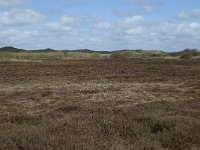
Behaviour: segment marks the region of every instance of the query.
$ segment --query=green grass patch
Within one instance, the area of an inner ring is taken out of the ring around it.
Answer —
[[[31,60],[46,59],[60,59],[65,58],[65,56],[63,52],[44,52],[40,53],[32,52],[0,52],[0,60]]]

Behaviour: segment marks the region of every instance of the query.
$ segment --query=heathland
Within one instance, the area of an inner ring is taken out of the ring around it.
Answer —
[[[5,56],[1,57],[0,66],[0,150],[34,150],[38,149],[42,150],[69,149],[123,149],[146,150],[200,150],[200,59],[193,59],[184,53],[187,57],[183,57],[183,53],[177,53],[162,55],[157,51],[150,55],[150,52],[136,51],[131,51],[135,56],[130,57],[130,51],[108,52],[103,53],[99,52],[93,52],[51,51],[49,48],[48,52],[28,52],[27,51],[13,52],[4,51],[0,54],[14,55],[6,58]],[[68,57],[71,54],[76,55],[81,54],[82,57]],[[82,54],[91,55],[91,58],[83,57]],[[30,54],[32,57],[24,57]],[[46,57],[45,54],[53,57]],[[42,58],[37,55],[45,56]],[[60,57],[54,57],[55,54]]]

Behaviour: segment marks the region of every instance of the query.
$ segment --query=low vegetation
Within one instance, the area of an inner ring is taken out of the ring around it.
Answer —
[[[197,115],[195,114],[200,113],[197,107],[200,107],[199,100],[196,101],[172,103],[168,102],[157,102],[135,106],[131,106],[127,108],[118,108],[88,107],[68,106],[66,105],[52,111],[43,115],[28,115],[24,114],[16,115],[11,115],[7,117],[1,117],[0,126],[1,126],[0,135],[0,149],[26,149],[33,150],[38,149],[42,150],[51,149],[117,149],[134,149],[138,150],[153,149],[157,150],[166,149],[174,150],[193,149],[199,149],[200,147],[199,143],[200,135],[200,121]],[[191,105],[187,106],[188,102]]]
[[[86,149],[102,149],[167,150],[196,150],[200,149],[200,78],[200,73],[199,60],[190,60],[186,61],[180,60],[148,59],[113,59],[103,60],[99,59],[81,60],[57,60],[49,60],[38,62],[0,62],[0,150],[44,150]]]
[[[190,49],[186,49],[180,52],[167,53],[162,51],[156,50],[124,50],[110,51],[112,52],[106,51],[94,51],[86,49],[80,50],[63,50],[57,51],[52,49],[36,50],[31,50],[25,51],[27,50],[22,50],[11,47],[3,47],[5,48],[0,48],[0,59],[1,61],[12,60],[34,60],[55,59],[127,59],[142,58],[146,58],[175,59],[186,59],[199,58],[200,56],[200,52],[196,50]]]
[[[169,52],[170,56],[174,57],[178,57],[177,56],[181,58],[182,59],[191,59],[197,57],[199,57],[200,55],[200,51],[199,51],[196,49],[183,49],[185,50],[178,52],[174,52],[170,53]]]
[[[31,52],[0,52],[0,59],[3,60],[30,60],[45,59],[60,59],[64,58],[64,54],[61,52],[43,52],[39,53]]]
[[[186,60],[191,59],[192,59],[193,56],[191,52],[188,52],[181,54],[180,58],[183,59],[188,59]]]

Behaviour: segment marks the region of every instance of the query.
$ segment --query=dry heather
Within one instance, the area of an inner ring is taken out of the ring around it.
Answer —
[[[184,61],[172,60],[136,60],[83,60],[31,62],[0,62],[0,149],[5,150],[15,149],[24,150],[46,149],[50,150],[80,149],[124,149],[159,150],[163,149],[174,150],[195,150],[200,149],[200,75],[199,60]]]

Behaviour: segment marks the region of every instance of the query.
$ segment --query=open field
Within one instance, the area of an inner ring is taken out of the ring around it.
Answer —
[[[58,60],[31,62],[0,62],[0,150],[7,150],[15,149],[24,150],[34,150],[38,149],[42,150],[69,149],[107,149],[160,150],[164,149],[169,150],[200,150],[200,60],[175,60],[153,59],[105,60]]]

